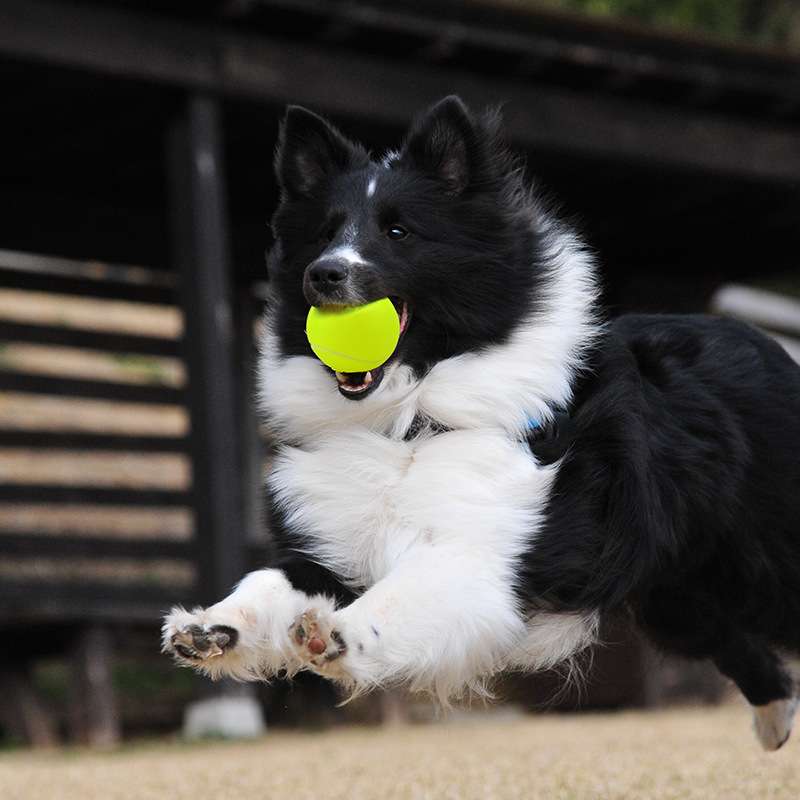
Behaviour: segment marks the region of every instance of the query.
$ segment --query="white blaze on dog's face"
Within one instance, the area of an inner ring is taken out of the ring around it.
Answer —
[[[591,336],[590,306],[595,294],[589,257],[569,234],[562,234],[531,198],[522,181],[520,168],[501,143],[497,115],[473,116],[457,98],[445,98],[414,123],[401,149],[377,162],[313,112],[291,106],[283,122],[275,165],[282,192],[281,203],[272,221],[276,242],[268,260],[272,293],[262,365],[262,400],[270,419],[291,436],[311,436],[328,426],[359,419],[375,429],[401,436],[418,413],[454,428],[489,423],[517,429],[524,426],[528,416],[547,416],[551,405],[568,399],[572,372]],[[335,374],[313,357],[304,332],[309,305],[352,305],[370,302],[388,296],[397,310],[403,334],[391,360],[368,373]]]

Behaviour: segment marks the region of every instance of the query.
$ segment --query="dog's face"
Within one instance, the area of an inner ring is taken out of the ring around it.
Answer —
[[[535,231],[525,203],[519,171],[498,142],[496,117],[474,118],[457,98],[446,98],[414,123],[401,150],[378,162],[319,117],[299,107],[290,107],[283,122],[276,158],[276,169],[283,196],[272,222],[276,243],[269,257],[269,272],[278,303],[272,312],[279,344],[284,355],[312,355],[304,331],[309,306],[357,305],[389,296],[401,320],[401,341],[392,359],[407,363],[420,375],[440,360],[505,340],[530,305],[535,292]],[[368,373],[334,374],[342,396],[359,400],[378,390],[385,365]]]

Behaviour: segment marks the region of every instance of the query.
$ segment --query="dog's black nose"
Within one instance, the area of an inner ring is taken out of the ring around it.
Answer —
[[[313,288],[317,291],[323,293],[335,289],[340,288],[347,277],[348,272],[347,265],[340,260],[330,259],[320,259],[312,264],[309,268],[308,275],[309,280]]]

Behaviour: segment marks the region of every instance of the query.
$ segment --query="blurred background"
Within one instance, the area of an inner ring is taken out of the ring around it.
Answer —
[[[0,529],[0,744],[47,746],[67,741],[113,748],[122,738],[167,733],[253,735],[268,727],[430,720],[435,714],[426,701],[397,694],[367,697],[338,710],[334,690],[311,676],[257,687],[213,685],[159,656],[159,617],[173,603],[214,602],[249,568],[269,563],[270,536],[261,520],[260,477],[269,452],[252,405],[254,346],[266,278],[263,255],[270,243],[267,221],[278,199],[270,162],[283,105],[302,103],[328,116],[377,152],[397,144],[413,112],[454,91],[474,107],[503,104],[510,140],[527,155],[528,168],[600,255],[607,311],[714,311],[747,318],[774,332],[794,355],[800,354],[800,7],[795,0],[416,0],[328,2],[321,0],[168,0],[71,3],[57,0],[2,0],[0,8]],[[562,688],[561,675],[511,676],[498,683],[496,715],[721,701],[726,688],[712,669],[657,656],[622,624],[607,632],[583,691]]]

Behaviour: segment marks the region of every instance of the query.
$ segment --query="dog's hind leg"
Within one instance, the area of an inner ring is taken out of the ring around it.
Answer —
[[[755,733],[763,748],[768,751],[778,750],[791,735],[798,700],[793,679],[784,663],[768,646],[746,635],[742,636],[714,655],[714,661],[720,671],[734,681],[752,707]]]

